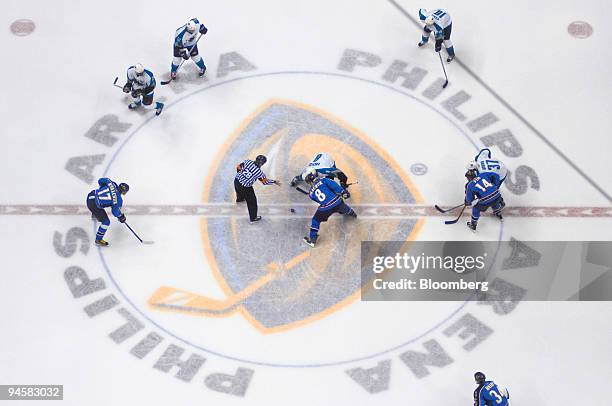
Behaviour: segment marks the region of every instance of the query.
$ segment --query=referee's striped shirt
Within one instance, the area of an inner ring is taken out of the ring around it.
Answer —
[[[237,165],[237,173],[235,177],[243,187],[251,187],[258,179],[265,185],[269,185],[274,183],[273,181],[266,178],[266,176],[260,168],[251,160],[248,159]]]

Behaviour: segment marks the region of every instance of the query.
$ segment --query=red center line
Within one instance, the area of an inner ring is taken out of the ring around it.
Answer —
[[[217,218],[243,216],[246,212],[246,206],[232,203],[211,203],[192,205],[126,205],[122,210],[128,215],[181,216],[195,216]],[[599,207],[595,206],[580,207],[576,206],[507,206],[503,213],[505,217],[577,218],[599,218],[612,217],[612,206]],[[458,211],[454,211],[444,214],[439,212],[431,205],[401,204],[351,204],[361,218],[413,218],[436,217],[452,217],[457,215]],[[90,213],[85,205],[4,204],[0,206],[0,215],[17,216],[58,215],[86,215]],[[259,204],[259,210],[262,215],[277,217],[310,217],[314,212],[316,205],[307,203],[282,203],[278,204]],[[464,215],[469,215],[469,210],[465,211]],[[289,209],[294,209],[293,214]],[[483,215],[491,215],[490,212]]]

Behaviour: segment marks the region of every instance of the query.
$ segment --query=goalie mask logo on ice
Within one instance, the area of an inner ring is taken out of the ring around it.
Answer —
[[[305,250],[298,237],[308,228],[309,219],[287,217],[269,217],[262,227],[250,227],[240,217],[202,218],[200,224],[204,250],[211,269],[228,299],[222,302],[207,299],[194,293],[163,286],[148,301],[155,309],[200,315],[221,316],[238,312],[262,332],[276,332],[303,325],[328,315],[359,298],[360,287],[360,242],[365,239],[408,241],[414,239],[423,219],[385,219],[356,222],[330,221],[325,224],[317,250]],[[405,173],[390,156],[363,133],[320,109],[287,100],[269,100],[244,122],[224,146],[206,179],[203,201],[213,204],[232,201],[234,193],[231,186],[234,173],[226,170],[245,158],[262,154],[269,157],[269,167],[263,167],[273,176],[300,173],[305,165],[323,147],[332,153],[338,167],[343,169],[350,179],[359,179],[359,187],[353,190],[351,202],[381,204],[396,202],[414,203],[421,202],[420,196]],[[258,192],[260,204],[294,203],[303,206],[301,210],[310,215],[316,208],[291,188],[269,189]],[[299,229],[298,233],[290,233],[288,229]]]

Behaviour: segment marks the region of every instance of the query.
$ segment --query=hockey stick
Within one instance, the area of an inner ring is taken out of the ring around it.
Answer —
[[[138,235],[129,225],[127,222],[124,222],[124,223],[127,227],[142,244],[146,244],[149,245],[154,244],[154,241],[143,241]]]
[[[116,84],[118,80],[118,77],[116,77],[113,83],[113,85],[119,88],[123,89],[123,87],[119,85]]]
[[[448,84],[449,83],[448,78],[443,61],[442,60],[441,52],[439,51],[438,53],[441,64],[445,77],[446,81],[445,82],[442,86],[442,88],[446,88],[446,87]]]
[[[217,299],[204,296],[197,293],[171,287],[163,286],[156,290],[148,301],[149,305],[159,310],[184,313],[203,316],[218,317],[225,317],[230,316],[249,298],[261,289],[267,286],[276,279],[282,273],[297,266],[310,256],[310,251],[305,251],[288,261],[280,264],[275,262],[270,263],[266,265],[267,271],[261,276],[249,285],[237,292],[230,295],[225,299]]]
[[[306,195],[310,195],[308,194],[310,193],[304,190],[299,187],[296,187],[296,190]]]
[[[463,207],[460,212],[458,216],[453,220],[444,221],[446,222],[444,223],[448,225],[457,223],[462,216],[464,211],[467,206],[467,205],[464,204]]]
[[[175,79],[170,78],[168,81],[161,81],[160,84],[162,85],[166,85],[170,83]],[[176,70],[178,73],[178,71],[182,65],[182,64],[187,60],[183,58]],[[195,47],[200,39],[200,38],[204,35],[200,34],[193,46]]]
[[[446,213],[454,210],[465,205],[464,203],[461,204],[448,209],[443,209],[439,206],[438,205],[434,205],[434,206],[438,211],[442,213]]]

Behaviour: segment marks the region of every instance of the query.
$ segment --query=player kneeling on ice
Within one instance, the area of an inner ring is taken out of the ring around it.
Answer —
[[[182,65],[183,61],[189,60],[191,58],[199,69],[199,76],[203,76],[206,70],[206,67],[203,59],[199,54],[197,43],[199,41],[200,37],[206,34],[208,30],[197,18],[193,18],[184,25],[177,29],[175,33],[173,57],[171,65],[171,79],[175,81],[178,68]],[[200,36],[197,35],[199,32]]]
[[[336,167],[335,162],[332,157],[325,153],[317,153],[307,166],[302,174],[295,176],[291,182],[291,186],[294,187],[300,182],[305,180],[305,176],[308,174],[310,169],[314,169],[318,176],[326,177],[332,179],[338,178],[343,189],[347,189],[349,185],[347,184],[348,180],[347,176],[342,171]]]
[[[478,386],[474,391],[474,406],[509,406],[509,394],[507,388],[500,388],[495,382],[486,380],[485,374],[481,372],[477,372],[473,375]]]
[[[350,197],[350,193],[340,186],[334,181],[328,178],[317,178],[317,172],[313,168],[309,168],[309,172],[304,178],[305,182],[310,185],[309,196],[312,200],[319,204],[319,206],[312,219],[309,236],[303,239],[305,243],[312,247],[314,247],[318,237],[318,233],[321,223],[327,221],[332,214],[338,213],[356,218],[357,216],[353,209],[345,203],[343,199]]]
[[[104,208],[110,207],[113,215],[122,223],[125,223],[126,217],[121,211],[123,200],[122,195],[125,195],[129,190],[129,186],[125,183],[118,184],[108,178],[101,178],[98,180],[99,188],[90,192],[87,197],[87,206],[93,217],[101,223],[96,234],[95,244],[101,246],[108,246],[108,243],[103,238],[110,224],[109,218]]]
[[[452,20],[450,15],[447,11],[440,9],[429,11],[427,9],[421,8],[419,11],[419,19],[424,25],[421,41],[417,44],[420,48],[427,43],[432,32],[434,32],[435,42],[435,51],[439,53],[443,42],[448,55],[447,62],[451,62],[455,57],[454,47],[450,38],[452,29]]]
[[[505,206],[501,193],[492,176],[486,174],[478,175],[478,171],[473,167],[473,163],[469,163],[465,176],[468,180],[465,186],[465,205],[469,207],[475,202],[472,212],[471,221],[467,222],[467,226],[474,231],[476,230],[478,221],[480,217],[480,213],[485,211],[491,207],[499,220],[503,219],[501,212]]]
[[[156,81],[152,72],[144,68],[142,64],[138,63],[137,64],[129,67],[127,71],[127,81],[122,90],[126,93],[131,93],[132,101],[128,106],[129,109],[135,109],[141,105],[148,110],[156,110],[155,114],[157,115],[161,114],[164,104],[160,102],[157,102],[153,105],[154,90],[156,85]]]
[[[486,177],[499,188],[505,180],[507,176],[507,169],[504,163],[498,160],[492,158],[491,149],[485,148],[478,153],[473,162],[468,163],[468,170],[476,170],[477,176]]]

